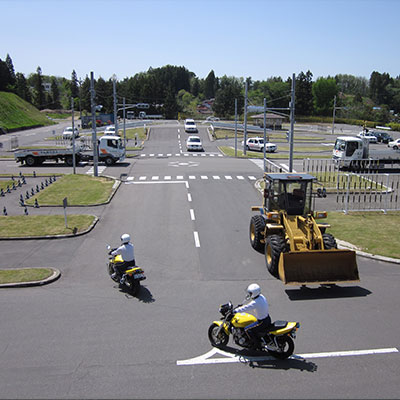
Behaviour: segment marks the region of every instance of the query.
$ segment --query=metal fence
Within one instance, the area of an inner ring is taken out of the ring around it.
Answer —
[[[329,194],[336,196],[336,209],[346,213],[349,211],[381,211],[385,213],[391,210],[400,210],[399,194],[400,182],[400,174],[396,173],[377,173],[377,169],[371,168],[366,172],[358,173],[344,172],[339,170],[333,160],[325,159],[305,159],[303,162],[303,171],[308,173],[316,177],[318,182],[324,186]]]
[[[385,213],[388,211],[400,210],[399,194],[400,182],[400,174],[363,174],[347,173],[341,175],[340,181],[338,182],[336,192],[336,201],[337,209],[346,213],[350,211],[381,211]]]

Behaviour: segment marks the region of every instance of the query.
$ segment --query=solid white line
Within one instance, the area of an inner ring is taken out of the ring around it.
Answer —
[[[316,358],[333,357],[356,356],[363,355],[382,354],[398,352],[398,348],[384,348],[382,349],[359,350],[351,351],[326,352],[319,353],[299,354],[298,357],[305,358]]]
[[[272,360],[277,360],[271,356],[252,357],[238,356],[238,355],[226,352],[220,349],[213,348],[213,349],[203,355],[185,360],[178,360],[176,365],[201,365],[208,364],[231,363],[236,363],[253,361]],[[329,357],[357,356],[364,355],[397,353],[399,352],[397,348],[383,348],[381,349],[362,350],[350,351],[328,352],[320,353],[296,354],[292,355],[289,359],[305,359]],[[224,356],[224,358],[209,358],[216,354]]]
[[[200,247],[200,243],[199,236],[197,231],[194,231],[194,235],[195,245],[198,249]]]
[[[193,221],[195,220],[194,210],[192,209],[190,209],[190,214],[192,222]]]

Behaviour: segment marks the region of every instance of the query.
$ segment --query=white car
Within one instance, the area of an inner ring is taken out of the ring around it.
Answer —
[[[188,151],[192,151],[190,150],[197,151],[203,151],[203,148],[202,143],[199,137],[197,136],[189,136],[186,142],[186,147]]]
[[[110,125],[106,127],[104,134],[107,135],[114,135],[116,134],[115,127],[114,125]]]
[[[247,143],[246,148],[247,150],[260,151],[264,151],[264,139],[260,137],[253,137],[255,138],[251,138],[247,139]],[[271,153],[276,151],[277,149],[277,145],[273,143],[269,142],[265,142],[265,148],[266,152],[270,152]],[[242,141],[242,146],[244,145],[244,141]]]
[[[185,132],[192,133],[196,133],[198,132],[197,127],[194,120],[192,119],[186,119],[184,125]]]
[[[393,141],[391,141],[388,143],[388,147],[390,147],[394,149],[395,150],[396,150],[400,149],[400,138],[397,139]]]
[[[363,131],[357,135],[358,137],[368,139],[369,142],[372,143],[377,143],[378,141],[376,136],[368,132],[366,133]]]
[[[73,127],[66,127],[63,132],[62,137],[65,139],[72,139],[73,135],[73,131],[74,132],[74,137],[79,137],[79,132],[78,128],[75,127],[74,130],[71,128]]]

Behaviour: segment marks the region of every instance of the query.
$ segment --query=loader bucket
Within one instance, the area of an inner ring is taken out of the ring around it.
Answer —
[[[358,267],[356,261],[356,252],[349,250],[330,249],[328,250],[316,250],[293,252],[281,253],[280,257],[278,270],[280,279],[287,285],[327,284],[334,284],[344,282],[355,282],[359,281]]]

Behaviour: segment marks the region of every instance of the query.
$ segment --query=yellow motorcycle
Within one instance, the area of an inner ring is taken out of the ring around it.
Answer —
[[[275,321],[265,332],[257,333],[258,342],[256,347],[245,331],[245,327],[257,321],[256,317],[247,313],[235,313],[232,303],[222,304],[219,310],[223,317],[219,320],[212,323],[208,330],[208,336],[212,346],[219,347],[225,347],[229,340],[229,335],[232,335],[235,343],[240,347],[265,351],[276,358],[281,359],[285,359],[291,356],[294,351],[294,341],[297,331],[301,325],[297,322],[279,321]]]
[[[108,246],[109,261],[107,265],[107,269],[110,276],[114,281],[120,283],[122,278],[122,285],[128,290],[131,295],[135,296],[140,289],[140,281],[147,279],[142,268],[137,266],[128,266],[123,275],[122,276],[118,274],[113,278],[112,275],[115,271],[114,266],[116,263],[120,263],[125,262],[120,255],[112,256],[111,252],[116,249],[112,249]]]

